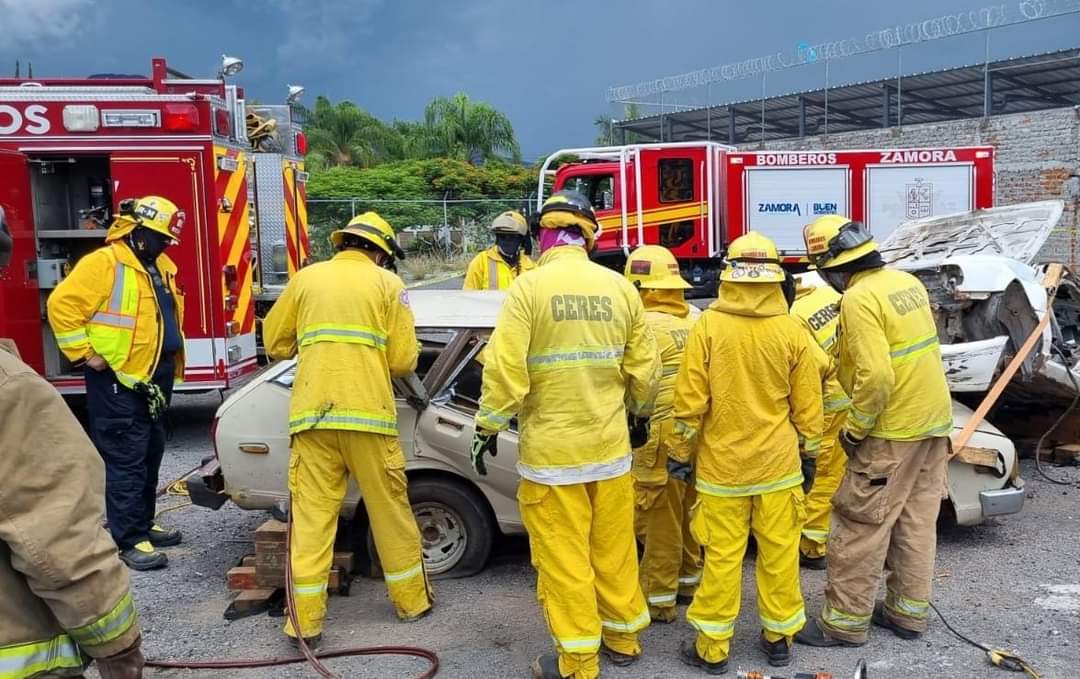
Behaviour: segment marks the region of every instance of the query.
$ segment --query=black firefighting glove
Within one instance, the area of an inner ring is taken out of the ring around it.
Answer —
[[[855,437],[847,430],[842,430],[839,437],[841,447],[847,457],[852,457],[862,443],[864,439]]]
[[[649,418],[641,418],[628,413],[628,425],[630,442],[633,449],[643,446],[648,442],[650,434],[650,425]]]
[[[685,462],[680,461],[670,457],[667,460],[666,467],[669,478],[672,478],[682,482],[688,482],[689,478],[693,471],[693,466],[689,461]]]
[[[474,435],[471,447],[471,463],[476,472],[480,476],[486,476],[487,472],[484,455],[489,454],[493,457],[497,455],[497,433],[477,429]]]
[[[801,470],[803,478],[802,487],[804,494],[809,494],[816,478],[817,462],[817,458],[801,457]]]
[[[140,382],[136,382],[133,389],[147,400],[149,415],[152,421],[157,421],[167,409],[167,403],[164,394],[158,385],[152,383]]]

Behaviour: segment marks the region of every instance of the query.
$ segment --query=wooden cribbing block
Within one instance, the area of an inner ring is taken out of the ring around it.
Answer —
[[[248,566],[238,566],[229,570],[226,577],[228,590],[250,590],[259,588],[256,578],[256,568]]]

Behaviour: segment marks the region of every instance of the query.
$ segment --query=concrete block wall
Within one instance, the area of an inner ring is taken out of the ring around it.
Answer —
[[[1042,261],[1064,261],[1075,271],[1080,271],[1080,107],[1067,107],[1040,111],[937,123],[858,131],[738,145],[741,150],[780,150],[905,148],[918,147],[991,145],[996,148],[995,205],[1059,198],[1065,202],[1065,214],[1039,255]]]

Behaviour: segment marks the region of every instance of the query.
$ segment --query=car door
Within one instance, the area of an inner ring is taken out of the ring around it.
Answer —
[[[498,437],[497,455],[486,460],[488,475],[479,477],[472,468],[470,456],[471,443],[475,432],[474,419],[479,405],[483,365],[482,352],[488,341],[489,331],[470,331],[468,338],[462,343],[454,364],[433,390],[429,405],[419,417],[414,450],[417,459],[451,472],[474,484],[486,496],[496,515],[496,519],[504,531],[521,529],[516,500],[516,490],[519,477],[516,470],[518,438],[516,421]]]

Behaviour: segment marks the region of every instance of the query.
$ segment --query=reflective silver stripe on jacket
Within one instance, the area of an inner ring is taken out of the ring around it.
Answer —
[[[516,466],[521,477],[538,484],[553,486],[568,485],[605,480],[616,478],[630,471],[633,457],[629,454],[607,462],[565,466],[551,466],[539,467],[527,465],[519,461]]]

